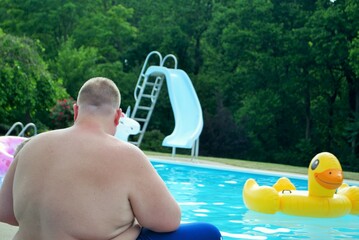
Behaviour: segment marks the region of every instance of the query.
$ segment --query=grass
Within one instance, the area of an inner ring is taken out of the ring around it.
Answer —
[[[264,162],[259,162],[242,160],[234,159],[223,158],[207,157],[199,156],[197,160],[200,162],[203,161],[216,164],[223,164],[228,166],[232,166],[244,168],[263,170],[292,173],[301,174],[307,175],[308,171],[308,167],[301,167],[281,164]],[[155,158],[169,159],[168,160],[172,159],[172,155],[168,153],[164,153],[145,151],[146,155]],[[345,171],[344,176],[346,180],[354,180],[359,181],[359,172],[351,172]],[[176,154],[175,159],[178,160],[191,161],[191,156],[187,155],[180,154]]]

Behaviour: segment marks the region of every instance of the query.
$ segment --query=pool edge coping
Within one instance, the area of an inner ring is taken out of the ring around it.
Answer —
[[[248,168],[244,167],[235,166],[227,164],[222,163],[203,160],[193,159],[193,160],[185,158],[177,158],[160,156],[152,155],[147,155],[148,159],[158,162],[162,162],[183,165],[187,165],[195,167],[204,167],[212,169],[220,169],[230,171],[242,172],[267,175],[273,175],[279,177],[284,177],[282,176],[288,177],[299,178],[297,179],[307,180],[308,178],[307,174],[294,173],[279,171],[268,170]],[[359,181],[354,180],[350,179],[344,179],[343,183],[346,183],[350,185],[354,185],[359,186]]]

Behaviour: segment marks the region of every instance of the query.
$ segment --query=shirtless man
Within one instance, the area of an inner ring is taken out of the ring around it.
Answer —
[[[141,236],[143,232],[171,232],[176,230],[180,227],[181,213],[180,208],[162,180],[144,154],[136,147],[128,143],[118,140],[114,136],[121,115],[119,90],[111,80],[104,78],[94,78],[87,81],[80,90],[77,101],[74,107],[74,116],[75,122],[72,127],[43,133],[31,138],[17,154],[4,180],[0,193],[0,221],[13,225],[18,225],[19,229],[13,240],[75,240],[79,239],[110,240],[125,240],[148,239]]]

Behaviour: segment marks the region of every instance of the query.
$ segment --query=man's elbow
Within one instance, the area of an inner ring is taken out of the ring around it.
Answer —
[[[170,219],[166,219],[168,220],[164,221],[163,226],[161,230],[161,232],[171,232],[177,230],[180,225],[181,221],[181,210],[178,206],[178,209],[172,213]]]
[[[167,230],[166,228],[165,232],[171,232],[177,230],[179,228],[181,221],[181,215],[180,213],[177,217],[172,219],[172,221],[168,222],[166,225]]]

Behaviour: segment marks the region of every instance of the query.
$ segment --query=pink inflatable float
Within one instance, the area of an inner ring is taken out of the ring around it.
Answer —
[[[1,136],[0,139],[0,177],[5,175],[13,160],[15,151],[16,151],[17,146],[27,139],[28,138],[13,136]]]

